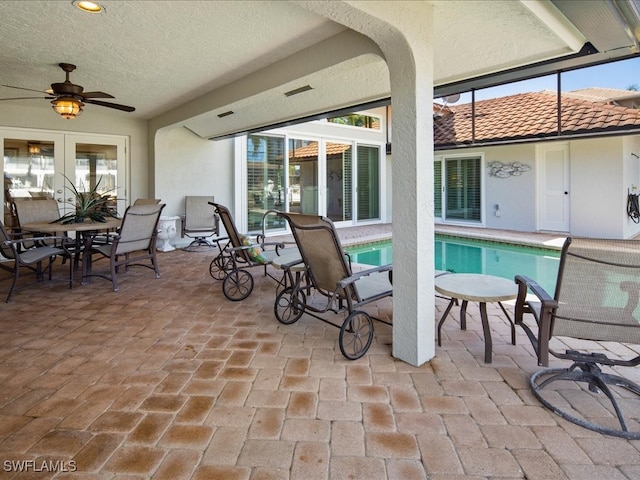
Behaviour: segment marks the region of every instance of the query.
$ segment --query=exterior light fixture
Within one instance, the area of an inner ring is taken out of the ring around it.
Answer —
[[[104,7],[98,3],[90,1],[82,0],[72,0],[72,4],[81,10],[90,13],[100,13],[105,11]]]
[[[64,118],[67,119],[73,119],[82,113],[84,104],[75,98],[71,97],[60,97],[52,101],[51,101],[54,110]]]

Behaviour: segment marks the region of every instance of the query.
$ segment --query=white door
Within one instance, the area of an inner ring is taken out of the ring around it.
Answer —
[[[0,128],[0,142],[4,148],[3,172],[4,176],[4,189],[2,195],[4,202],[4,213],[3,220],[6,226],[12,227],[15,222],[10,206],[11,199],[21,197],[51,196],[58,201],[61,215],[70,211],[74,206],[70,181],[81,191],[89,190],[99,182],[98,189],[99,193],[112,195],[121,215],[128,204],[128,186],[126,152],[127,138],[123,136],[66,134],[37,130]]]
[[[537,146],[538,182],[539,199],[538,204],[538,230],[569,232],[570,197],[569,186],[569,149],[567,143],[552,143]]]
[[[126,138],[121,136],[97,135],[82,135],[70,134],[65,136],[65,150],[64,159],[56,165],[58,180],[62,180],[66,177],[64,185],[56,182],[55,198],[63,205],[66,212],[70,211],[74,206],[71,182],[79,192],[88,192],[95,189],[98,194],[111,196],[121,216],[129,203],[126,170]]]

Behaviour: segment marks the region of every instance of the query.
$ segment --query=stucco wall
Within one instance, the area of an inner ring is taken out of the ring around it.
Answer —
[[[466,156],[479,156],[484,158],[483,170],[484,184],[485,188],[483,192],[482,202],[484,226],[490,228],[535,231],[536,199],[535,190],[536,186],[535,169],[535,147],[532,143],[522,145],[511,145],[496,147],[487,147],[472,149],[440,151],[436,152],[436,156],[444,158],[462,154]],[[532,169],[517,176],[502,178],[489,176],[489,165],[493,162],[501,162],[507,164],[518,162],[529,165]],[[496,216],[496,205],[500,205],[500,216]]]
[[[628,193],[640,194],[640,136],[633,136],[623,138],[623,180],[622,191],[623,201],[626,207],[627,197]],[[623,226],[623,232],[624,238],[630,238],[640,234],[640,224],[636,223],[627,216],[624,217]]]
[[[234,159],[233,140],[222,140],[214,141],[203,139],[183,127],[158,131],[155,142],[155,192],[156,198],[161,198],[166,205],[163,215],[171,216],[184,214],[184,197],[188,195],[213,195],[217,201],[229,206],[233,210],[234,179],[233,164]],[[179,243],[181,239],[177,238],[175,243]]]
[[[626,213],[626,205],[622,200],[625,189],[623,178],[623,168],[622,137],[611,137],[576,141],[570,142],[570,231],[571,235],[614,238],[623,238],[623,224]]]
[[[484,150],[485,154],[484,174],[485,178],[485,226],[489,228],[510,229],[524,231],[535,231],[536,205],[535,147],[532,143],[523,145],[518,145],[488,148]],[[504,164],[519,162],[527,165],[532,168],[518,176],[511,176],[504,178],[489,176],[489,166],[494,162],[500,162]],[[496,215],[495,205],[500,205],[500,216]]]

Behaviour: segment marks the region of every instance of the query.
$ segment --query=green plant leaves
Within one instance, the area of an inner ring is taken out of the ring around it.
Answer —
[[[79,192],[70,179],[62,174],[72,187],[64,186],[72,191],[75,198],[75,211],[66,214],[55,221],[64,224],[81,223],[87,220],[104,223],[108,217],[118,218],[117,214],[117,210],[112,204],[114,199],[108,193],[113,191],[114,189],[109,190],[103,194],[98,193],[98,188],[102,179],[102,176],[90,192]]]

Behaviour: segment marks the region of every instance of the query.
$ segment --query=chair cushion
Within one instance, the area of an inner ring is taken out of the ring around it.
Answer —
[[[240,240],[243,246],[251,246],[251,248],[246,249],[247,253],[252,261],[259,263],[265,264],[269,261],[263,254],[262,248],[255,244],[245,235],[240,234]]]

